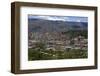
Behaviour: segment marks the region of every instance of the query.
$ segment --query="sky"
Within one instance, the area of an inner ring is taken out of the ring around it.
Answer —
[[[41,19],[46,20],[59,21],[64,21],[77,22],[88,22],[88,17],[84,17],[76,16],[50,16],[38,15],[28,15],[28,19]]]

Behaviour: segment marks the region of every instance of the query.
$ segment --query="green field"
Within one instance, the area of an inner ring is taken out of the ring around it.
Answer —
[[[48,60],[61,59],[74,59],[83,58],[87,58],[87,53],[88,55],[87,50],[82,50],[78,49],[80,50],[74,50],[76,49],[72,50],[60,51],[59,50],[57,51],[50,50],[36,49],[28,49],[28,59],[29,61],[36,60]]]

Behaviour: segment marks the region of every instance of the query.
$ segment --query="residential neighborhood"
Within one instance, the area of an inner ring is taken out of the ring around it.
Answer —
[[[63,35],[59,33],[42,33],[44,34],[40,33],[31,33],[29,36],[29,48],[34,48],[36,45],[36,43],[43,42],[45,45],[46,50],[48,50],[52,49],[53,51],[57,51],[58,48],[60,51],[64,51],[68,49],[78,49],[87,50],[87,46],[88,48],[87,43],[88,40],[86,39],[82,36],[78,36],[74,38],[70,39],[68,35]]]

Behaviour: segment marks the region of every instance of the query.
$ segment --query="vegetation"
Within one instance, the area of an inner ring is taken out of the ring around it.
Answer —
[[[76,37],[80,35],[87,39],[88,37],[87,38],[88,34],[87,30],[68,30],[70,31],[62,32],[62,34],[66,34],[67,35],[71,38],[72,38]]]
[[[33,48],[29,48],[28,52],[29,50],[28,55],[28,59],[29,61],[36,60],[47,60],[60,59],[74,59],[78,58],[76,59],[81,58],[87,58],[87,50],[83,50],[77,49],[78,50],[73,49],[69,49],[71,48],[64,50],[66,51],[63,51],[59,50],[55,51],[51,49],[47,50],[44,48],[44,44],[37,44],[38,47]]]

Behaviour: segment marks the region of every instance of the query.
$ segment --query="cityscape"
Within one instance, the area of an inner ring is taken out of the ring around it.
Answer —
[[[72,59],[87,58],[88,56],[88,18],[86,17],[67,16],[44,16],[32,15],[28,15],[28,59],[29,61],[36,60],[46,60],[63,59]]]

